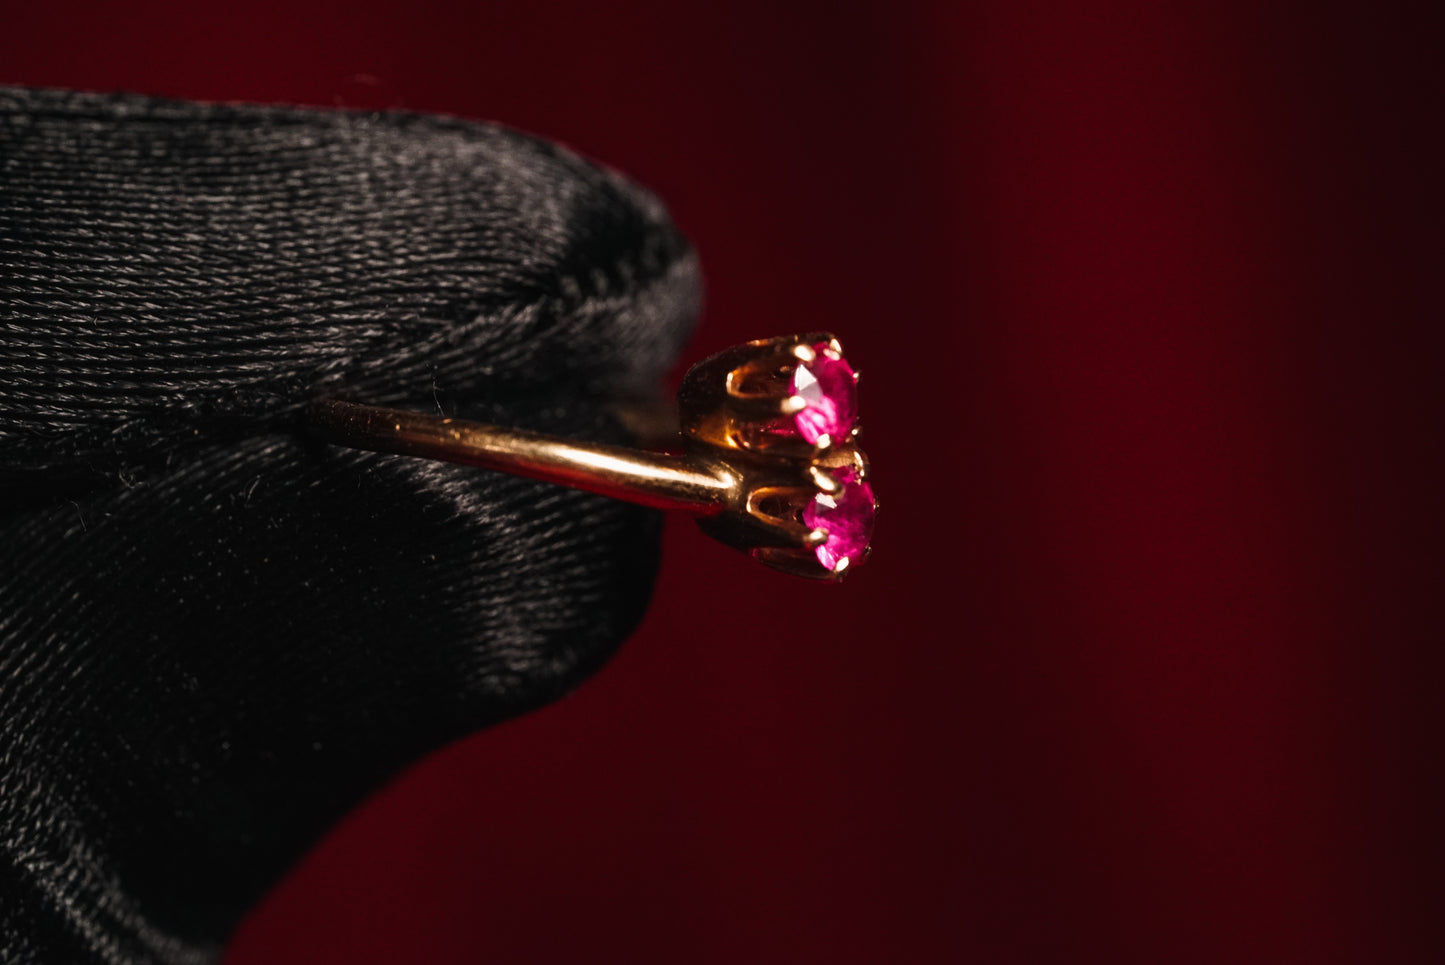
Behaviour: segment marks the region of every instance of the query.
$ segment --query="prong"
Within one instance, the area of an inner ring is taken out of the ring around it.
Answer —
[[[807,408],[807,399],[789,392],[785,374],[792,361],[780,356],[776,359],[754,359],[727,372],[724,385],[727,411],[736,419],[760,422],[793,416]]]
[[[738,425],[746,423],[767,424],[789,416],[800,410],[795,409],[790,412],[790,398],[781,398],[773,396],[736,394],[730,393],[723,415],[731,418],[733,424]]]
[[[856,384],[859,382],[861,374],[859,370],[854,369],[852,373],[854,383]]]
[[[850,468],[860,481],[868,477],[870,469],[866,454],[860,449],[852,445],[835,447],[826,453],[820,453],[816,463],[822,468],[833,472]]]
[[[809,468],[809,473],[819,490],[831,496],[840,493],[843,487],[839,481],[821,467],[812,464]]]
[[[770,516],[750,511],[746,517],[750,525],[738,528],[739,533],[746,531],[746,548],[773,548],[811,550],[826,541],[828,535],[826,531]]]
[[[773,568],[792,575],[827,582],[837,582],[843,578],[844,569],[831,571],[823,567],[812,552],[801,553],[797,551],[771,548],[761,548],[753,551],[750,555],[755,559]]]
[[[830,337],[827,343],[828,349],[831,353],[830,357],[835,359],[841,357],[843,353],[843,349],[839,340],[835,337]]]
[[[745,510],[749,517],[765,528],[767,535],[774,537],[765,544],[761,542],[753,545],[774,545],[812,548],[827,539],[827,532],[810,527],[798,521],[802,508],[814,498],[814,494],[790,487],[759,487],[748,494]],[[788,515],[769,510],[767,504],[770,500],[783,503]]]
[[[829,452],[830,448],[820,445],[810,444],[795,434],[776,431],[776,425],[762,422],[739,426],[732,437],[736,440],[736,446],[756,455],[778,460],[784,460],[805,465]]]
[[[828,534],[820,529],[812,529],[802,524],[750,509],[744,512],[731,512],[709,517],[699,517],[697,521],[700,528],[710,536],[727,545],[746,552],[764,548],[770,548],[794,551],[810,550],[826,540]]]
[[[801,342],[791,347],[791,354],[804,363],[812,363],[816,358],[816,353],[812,345]]]

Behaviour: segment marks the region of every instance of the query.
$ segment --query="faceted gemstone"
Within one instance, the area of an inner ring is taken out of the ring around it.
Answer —
[[[813,361],[798,364],[794,371],[792,382],[792,394],[803,398],[807,406],[794,417],[795,428],[805,441],[814,446],[825,435],[835,444],[846,439],[854,424],[857,414],[856,376],[843,357],[833,357],[826,342],[813,346],[816,355]]]
[[[874,497],[870,486],[856,478],[856,473],[849,469],[834,471],[834,477],[842,483],[842,491],[834,496],[820,492],[802,512],[804,524],[814,529],[820,529],[827,533],[827,539],[815,548],[818,561],[830,571],[836,570],[840,560],[847,558],[851,564],[858,562],[871,540],[875,520]]]

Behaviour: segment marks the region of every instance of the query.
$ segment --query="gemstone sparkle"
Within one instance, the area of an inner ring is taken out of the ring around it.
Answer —
[[[811,528],[823,530],[828,537],[814,549],[819,563],[831,572],[837,572],[841,561],[846,560],[851,564],[859,561],[871,542],[875,516],[874,496],[870,486],[857,478],[851,469],[835,471],[834,476],[842,485],[841,492],[834,494],[819,492],[802,512],[803,522]]]
[[[856,376],[849,364],[826,343],[813,346],[815,356],[812,361],[800,362],[793,372],[792,393],[805,401],[805,407],[794,416],[794,424],[800,436],[811,445],[818,445],[825,436],[830,444],[846,440],[857,418],[857,399]]]

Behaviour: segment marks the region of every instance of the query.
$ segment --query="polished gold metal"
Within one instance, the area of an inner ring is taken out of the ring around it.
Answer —
[[[815,344],[841,354],[837,340],[825,332],[748,342],[705,359],[687,373],[678,392],[679,453],[656,452],[574,440],[406,410],[388,409],[332,398],[318,400],[309,408],[313,430],[327,441],[355,448],[429,458],[511,473],[660,509],[689,511],[706,533],[774,568],[805,577],[836,582],[847,573],[847,561],[831,572],[818,562],[814,550],[828,535],[802,523],[802,510],[820,493],[837,494],[843,486],[833,473],[848,466],[860,481],[868,475],[867,459],[856,445],[857,429],[845,441],[820,438],[816,446],[777,428],[807,404],[791,392],[791,374],[800,361],[811,361]]]

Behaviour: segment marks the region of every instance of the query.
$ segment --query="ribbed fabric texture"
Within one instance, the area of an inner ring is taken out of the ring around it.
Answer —
[[[493,126],[425,116],[186,104],[133,97],[0,88],[0,961],[210,962],[245,909],[339,815],[403,766],[443,742],[555,698],[603,662],[642,615],[656,563],[657,515],[597,497],[481,471],[320,446],[300,430],[305,401],[324,392],[615,440],[600,401],[651,390],[686,338],[699,300],[696,260],[658,202],[633,184],[552,145]]]

